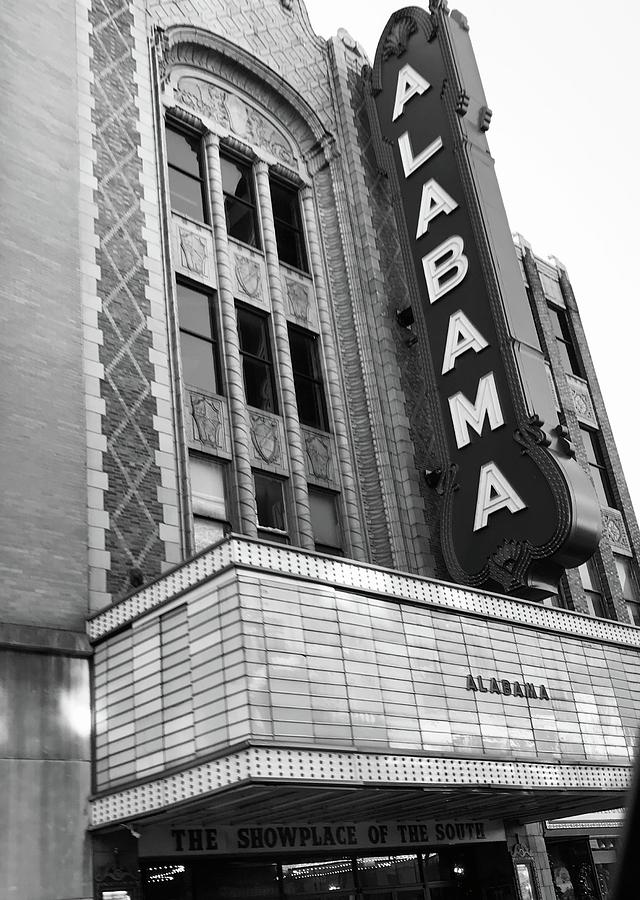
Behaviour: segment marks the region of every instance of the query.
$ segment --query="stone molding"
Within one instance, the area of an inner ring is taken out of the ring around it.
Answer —
[[[231,135],[250,146],[259,148],[269,156],[293,169],[297,169],[295,142],[278,126],[271,122],[264,112],[246,99],[209,79],[182,74],[177,76],[177,83],[174,87],[173,94],[175,102],[222,127],[223,133]]]
[[[106,438],[104,434],[105,403],[101,393],[104,367],[100,361],[100,349],[104,341],[104,336],[99,324],[99,315],[102,311],[102,300],[98,290],[101,273],[96,254],[98,209],[95,197],[97,188],[95,139],[97,128],[92,116],[94,104],[95,80],[91,63],[92,50],[89,40],[93,30],[89,15],[90,3],[86,0],[78,0],[76,11],[77,20],[78,96],[78,138],[81,173],[79,184],[79,226],[83,347],[83,375],[86,418],[88,562],[89,580],[89,609],[96,610],[111,602],[112,596],[107,590],[107,574],[110,563],[109,554],[105,555],[107,536],[110,524],[109,512],[105,508],[105,493],[108,485],[104,467],[104,454],[106,450]],[[86,175],[85,168],[92,174]]]

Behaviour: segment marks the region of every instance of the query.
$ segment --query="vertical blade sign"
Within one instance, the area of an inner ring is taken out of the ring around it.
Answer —
[[[442,469],[442,545],[446,563],[455,581],[537,599],[555,592],[564,568],[580,564],[594,553],[600,537],[601,517],[594,491],[565,437],[524,287],[485,136],[491,116],[482,91],[463,15],[448,12],[443,2],[432,2],[430,13],[414,6],[393,13],[379,42],[373,70],[368,71],[367,101],[380,165],[389,177],[411,293],[402,306],[412,305],[421,341],[414,350],[421,353],[428,383]]]

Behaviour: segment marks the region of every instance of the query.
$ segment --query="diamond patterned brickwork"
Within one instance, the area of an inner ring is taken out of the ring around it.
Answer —
[[[147,579],[159,574],[165,549],[158,533],[164,515],[156,493],[161,479],[155,456],[159,450],[158,437],[152,424],[157,405],[153,393],[154,371],[149,357],[153,339],[146,325],[151,310],[146,295],[149,282],[145,264],[147,246],[143,236],[144,219],[141,207],[142,194],[133,51],[132,16],[128,4],[115,0],[96,0],[91,13],[95,105],[94,109],[98,215],[97,230],[100,243],[95,256],[102,275],[97,289],[103,307],[98,320],[104,338],[99,361],[105,366],[101,392],[105,403],[103,430],[108,442],[103,465],[109,481],[104,500],[110,523],[106,538],[106,551],[110,553],[111,567],[107,589],[115,595],[129,588],[129,572],[132,567],[140,568]]]
[[[349,79],[352,106],[371,211],[387,306],[381,313],[394,322],[396,310],[408,304],[412,292],[407,281],[388,180],[379,168],[374,147],[371,127],[366,109],[363,80],[352,70]],[[408,418],[414,456],[413,463],[417,471],[437,469],[439,463],[433,425],[433,414],[425,372],[425,364],[418,344],[411,342],[412,332],[399,326],[392,330],[395,354],[399,364],[405,414]],[[427,574],[444,578],[448,576],[439,546],[439,507],[435,492],[421,479],[420,486],[424,500],[429,550],[435,568]]]
[[[318,114],[326,128],[332,126],[332,102],[328,78],[325,43],[313,33],[304,5],[297,0],[293,0],[290,10],[279,0],[263,0],[251,3],[225,0],[194,0],[188,3],[163,1],[151,5],[150,13],[158,24],[165,28],[175,25],[193,25],[224,36],[227,40],[251,53],[293,86]]]

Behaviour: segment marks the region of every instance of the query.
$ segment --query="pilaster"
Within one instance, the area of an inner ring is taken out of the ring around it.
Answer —
[[[249,420],[245,401],[242,377],[242,364],[239,345],[234,297],[234,284],[228,243],[220,162],[219,137],[208,132],[205,138],[205,148],[209,178],[209,188],[218,276],[219,300],[222,324],[224,363],[227,378],[232,434],[234,479],[240,531],[250,537],[257,536],[257,529],[253,481],[249,459],[249,450],[251,441]]]

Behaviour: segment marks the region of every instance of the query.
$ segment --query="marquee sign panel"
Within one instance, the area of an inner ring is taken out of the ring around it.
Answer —
[[[413,847],[418,844],[445,845],[464,843],[487,843],[505,840],[505,831],[500,822],[481,819],[443,819],[439,820],[402,821],[332,822],[255,823],[236,825],[217,825],[205,827],[195,820],[191,825],[166,827],[162,826],[142,829],[139,850],[141,856],[181,856],[282,853],[317,851],[324,852],[343,852],[353,850]]]
[[[600,536],[600,514],[591,483],[576,461],[555,406],[484,134],[490,119],[468,37],[467,21],[458,12],[449,16],[442,3],[432,3],[431,13],[413,6],[393,13],[381,37],[370,77],[369,106],[380,162],[391,181],[406,265],[416,293],[405,302],[413,305],[431,388],[439,411],[438,434],[441,454],[442,538],[445,561],[454,580],[536,598],[555,592],[563,568],[578,565],[594,553]]]

